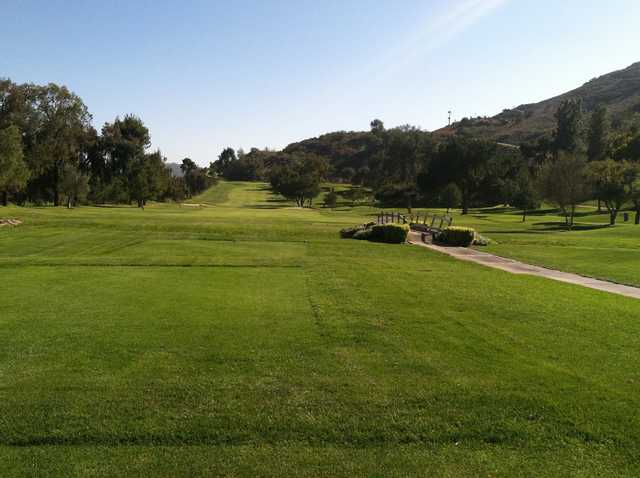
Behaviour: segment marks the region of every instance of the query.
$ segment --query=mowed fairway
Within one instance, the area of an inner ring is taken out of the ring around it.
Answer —
[[[462,262],[413,246],[396,246],[338,239],[339,228],[366,220],[373,209],[300,210],[274,196],[262,184],[222,183],[185,206],[158,205],[145,208],[0,208],[0,214],[24,220],[23,226],[0,229],[0,476],[209,476],[639,476],[640,462],[640,301],[528,276],[518,276]],[[585,242],[590,247],[619,229],[633,238],[633,226],[580,232],[516,232],[523,228],[505,215],[494,220],[503,238],[489,249],[544,262],[542,238]],[[640,283],[638,271],[616,271],[611,257],[594,263],[597,275]],[[489,224],[492,216],[478,212],[464,221]],[[517,241],[528,233],[537,240],[535,247]]]
[[[630,216],[629,222],[625,223],[620,213],[616,226],[608,226],[609,217],[606,212],[598,214],[594,207],[582,206],[579,210],[576,226],[569,232],[563,224],[563,219],[559,217],[551,210],[541,211],[528,217],[524,224],[521,220],[520,212],[509,209],[499,208],[473,211],[467,216],[456,215],[454,223],[473,226],[497,242],[488,247],[485,251],[534,264],[597,278],[640,287],[640,226],[633,225],[633,212]]]

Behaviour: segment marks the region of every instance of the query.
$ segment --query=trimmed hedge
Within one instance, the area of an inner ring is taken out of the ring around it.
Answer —
[[[445,245],[461,247],[468,247],[473,244],[477,234],[473,228],[456,226],[449,226],[436,236],[436,241]]]
[[[408,225],[404,224],[384,224],[380,225],[374,225],[371,229],[371,233],[370,240],[378,242],[397,244],[406,242],[407,235],[410,229]]]
[[[353,239],[360,240],[370,240],[371,238],[372,233],[372,229],[364,229],[356,232],[352,237]]]
[[[388,224],[378,225],[374,223],[367,223],[359,226],[342,229],[340,232],[341,238],[350,238],[360,240],[368,240],[376,242],[391,243],[396,244],[405,242],[410,229],[408,225],[404,224]]]
[[[340,234],[341,238],[353,238],[355,234],[362,231],[369,230],[375,223],[371,222],[367,223],[353,227],[345,228],[340,230]]]
[[[355,227],[351,227],[340,230],[340,234],[341,238],[353,238],[354,235],[359,232],[364,230],[365,228],[362,226],[357,226]]]

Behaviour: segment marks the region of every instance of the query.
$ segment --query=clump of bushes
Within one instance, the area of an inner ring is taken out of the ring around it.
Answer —
[[[372,222],[352,227],[345,228],[340,231],[340,236],[343,238],[353,238],[356,233],[370,229],[370,228],[376,224],[373,222]]]
[[[397,244],[406,242],[406,240],[410,227],[405,224],[382,224],[380,225],[374,225],[371,229],[371,233],[370,240],[378,242]]]
[[[357,226],[353,227],[345,228],[341,230],[340,229],[340,234],[341,238],[346,238],[344,239],[352,238],[356,233],[364,230],[365,229],[361,226]]]
[[[353,239],[360,240],[371,240],[372,233],[372,229],[370,228],[368,229],[364,229],[356,232],[352,237]]]
[[[434,237],[435,242],[450,246],[465,247],[471,246],[476,238],[476,233],[474,229],[469,227],[449,226]]]
[[[368,223],[359,226],[343,229],[339,232],[342,238],[351,238],[361,240],[368,240],[376,242],[391,243],[396,244],[405,242],[409,231],[409,226],[405,224],[384,224],[380,225],[373,223]]]

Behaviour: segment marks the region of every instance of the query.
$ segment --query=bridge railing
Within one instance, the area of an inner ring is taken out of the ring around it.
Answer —
[[[402,214],[398,212],[389,212],[381,211],[377,216],[377,223],[380,224],[394,223],[405,224],[409,224],[412,229],[420,231],[439,231],[451,225],[454,219],[449,215],[439,215],[426,213],[408,214]]]

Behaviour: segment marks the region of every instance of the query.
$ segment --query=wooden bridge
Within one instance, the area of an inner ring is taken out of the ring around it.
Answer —
[[[397,223],[402,224],[408,224],[412,230],[424,233],[429,233],[433,234],[441,231],[447,227],[451,226],[453,219],[450,215],[420,214],[415,215],[411,214],[407,215],[394,212],[386,212],[382,211],[377,216],[377,224]]]

